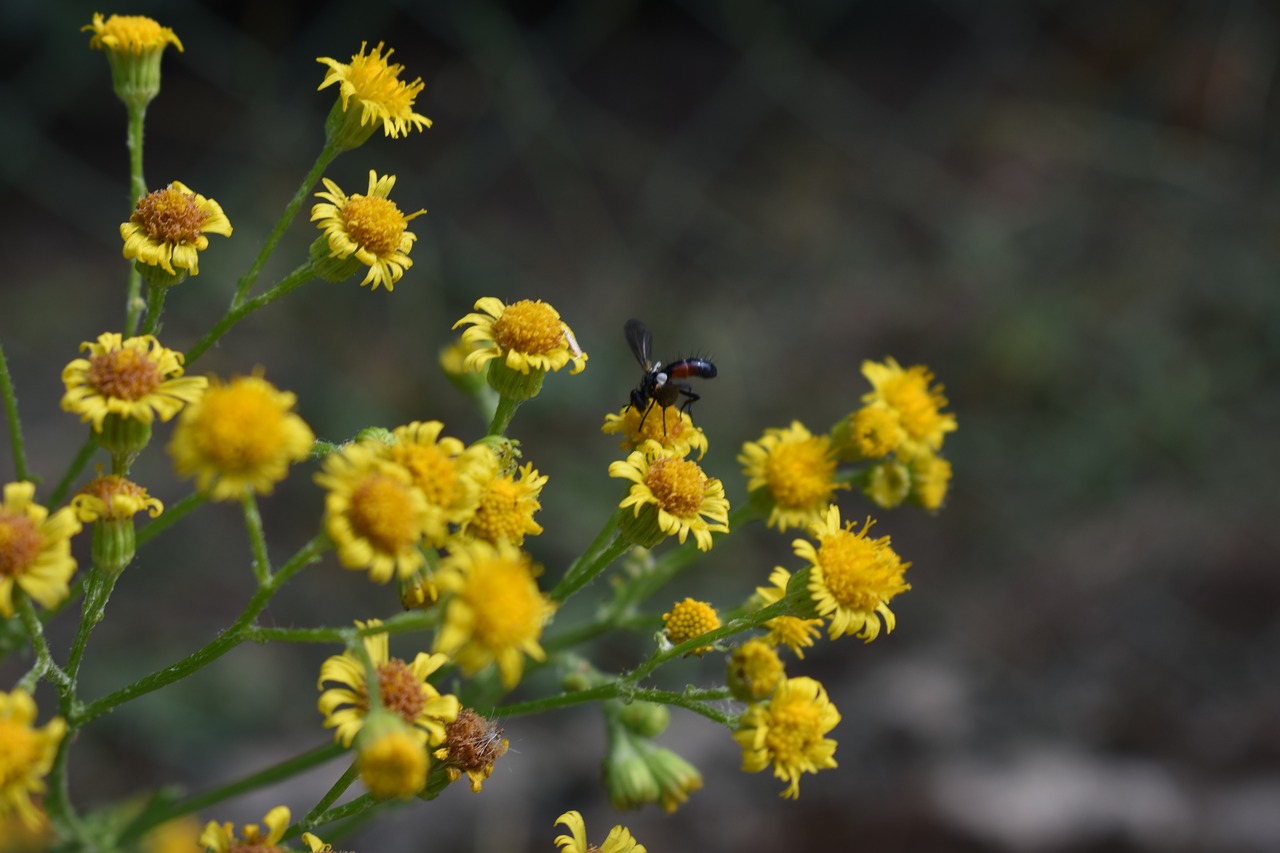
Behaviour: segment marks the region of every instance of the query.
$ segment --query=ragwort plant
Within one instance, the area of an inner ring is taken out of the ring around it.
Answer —
[[[349,280],[391,293],[413,266],[411,219],[391,198],[397,179],[371,169],[364,193],[346,191],[322,174],[338,155],[356,149],[378,129],[395,140],[431,126],[414,108],[422,81],[407,82],[385,46],[363,44],[347,64],[327,57],[320,89],[337,87],[319,156],[207,333],[185,354],[168,348],[156,337],[166,301],[198,267],[212,235],[231,239],[233,225],[217,202],[176,181],[150,191],[143,180],[143,125],[147,106],[160,90],[160,60],[167,46],[184,49],[176,33],[148,18],[96,15],[85,29],[110,62],[114,90],[127,107],[132,211],[119,230],[130,266],[121,330],[99,332],[64,369],[62,408],[87,424],[88,440],[42,504],[26,460],[13,383],[0,348],[0,383],[17,480],[4,486],[0,515],[0,617],[30,651],[31,667],[0,699],[0,834],[38,849],[117,850],[175,839],[217,851],[328,849],[351,820],[390,800],[430,800],[464,775],[477,794],[510,745],[497,719],[598,702],[608,736],[603,779],[615,806],[678,809],[704,782],[695,766],[657,742],[674,707],[724,727],[742,748],[744,771],[771,770],[794,799],[803,775],[833,768],[839,712],[818,680],[788,673],[820,639],[853,635],[869,643],[896,627],[891,602],[907,589],[907,563],[872,521],[845,522],[835,499],[855,489],[883,509],[910,502],[934,512],[943,504],[952,471],[940,450],[956,421],[930,371],[887,360],[861,366],[870,387],[855,410],[822,434],[798,422],[766,429],[738,455],[750,499],[731,511],[723,483],[699,465],[710,440],[685,411],[650,401],[605,416],[603,431],[620,437],[623,456],[606,465],[622,496],[596,537],[569,566],[545,572],[525,544],[542,533],[539,498],[550,482],[506,435],[519,407],[537,397],[547,373],[581,373],[589,359],[560,313],[542,300],[479,298],[440,363],[491,421],[488,433],[467,444],[432,419],[365,431],[339,446],[321,442],[294,410],[296,398],[255,373],[223,380],[190,373],[204,352],[239,322],[313,279]],[[189,676],[247,641],[329,643],[340,649],[319,668],[318,724],[333,731],[332,742],[207,792],[136,794],[89,811],[68,795],[75,733],[120,707]],[[81,695],[80,663],[119,577],[146,543],[209,501],[240,504],[257,587],[238,619],[198,651],[104,696]],[[296,629],[264,628],[257,619],[273,596],[331,553],[338,565],[399,589],[391,614],[355,613],[349,625]],[[799,530],[792,567],[759,568],[762,584],[748,601],[714,604],[680,595],[679,577],[721,538],[757,520],[782,533]],[[257,503],[295,468],[312,461],[325,506],[314,537],[279,566],[270,562]],[[326,794],[300,814],[281,804],[253,825],[195,821],[227,800],[339,758],[345,765]],[[168,507],[128,476],[139,454],[152,452],[155,421],[175,421],[166,450],[194,492]],[[277,283],[258,289],[260,270],[318,182],[311,218],[320,232],[305,259]],[[659,669],[714,652],[726,658],[723,686],[669,691],[650,686]],[[570,832],[553,840],[563,853],[645,851],[623,826],[615,826],[601,846],[589,846],[581,813],[568,809],[555,820]],[[592,665],[589,642],[611,631],[632,631],[648,644],[628,671],[612,673]],[[611,570],[605,598],[577,624],[556,622],[561,606]],[[78,600],[81,619],[68,650],[50,649],[43,625]],[[505,699],[534,667],[558,673],[558,691],[510,702]],[[40,726],[33,690],[43,680],[57,693],[57,707]],[[78,573],[69,543],[88,526],[93,563]],[[412,660],[391,656],[392,633],[418,644]],[[101,450],[111,470],[85,481],[81,473]],[[366,792],[337,802],[359,780]]]

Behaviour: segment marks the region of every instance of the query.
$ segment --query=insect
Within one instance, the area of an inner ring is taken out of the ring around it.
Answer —
[[[677,360],[665,366],[660,362],[652,362],[650,357],[652,336],[648,328],[639,319],[629,319],[624,326],[624,333],[630,349],[645,372],[639,384],[630,394],[630,406],[643,412],[640,423],[641,427],[649,412],[655,404],[664,410],[664,433],[665,429],[665,409],[674,405],[683,397],[680,407],[681,412],[687,412],[692,403],[701,398],[687,383],[674,381],[691,377],[710,379],[716,377],[717,369],[713,363],[706,359],[694,357]]]

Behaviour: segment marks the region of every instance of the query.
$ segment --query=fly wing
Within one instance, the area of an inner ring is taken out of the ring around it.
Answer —
[[[624,326],[624,334],[627,342],[634,356],[646,372],[651,369],[651,362],[650,358],[652,335],[643,322],[637,319],[629,319]]]

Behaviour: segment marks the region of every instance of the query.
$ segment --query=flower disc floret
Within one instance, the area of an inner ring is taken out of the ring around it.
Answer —
[[[678,407],[651,406],[646,410],[627,405],[617,414],[607,414],[601,431],[607,434],[622,433],[623,439],[619,446],[624,450],[632,451],[651,441],[678,452],[680,456],[688,456],[696,449],[700,460],[708,449],[708,443],[704,432],[693,424],[692,418]]]
[[[795,527],[806,527],[818,520],[837,489],[848,488],[847,484],[838,483],[835,478],[837,461],[828,436],[813,436],[798,420],[786,428],[769,428],[758,442],[746,442],[738,459],[748,479],[748,491],[765,490],[772,501],[768,525],[782,531]]]
[[[182,413],[169,448],[178,474],[183,477],[195,476],[197,489],[217,500],[237,500],[247,492],[270,494],[275,484],[285,478],[289,465],[306,459],[315,443],[314,434],[304,421],[291,411],[296,403],[295,394],[278,390],[259,375],[233,378],[226,385],[215,380],[202,397]]]
[[[88,357],[72,360],[63,370],[62,377],[66,390],[61,402],[62,409],[79,415],[84,422],[92,422],[94,430],[100,432],[105,418],[111,414],[150,425],[156,416],[167,422],[185,405],[199,399],[207,385],[207,378],[184,376],[183,355],[162,346],[155,337],[148,335],[124,339],[120,333],[102,333],[94,343],[83,342],[80,349],[89,351]]]
[[[549,478],[536,472],[531,463],[526,463],[519,471],[493,478],[483,485],[478,506],[473,516],[465,525],[463,531],[467,536],[491,542],[506,541],[518,546],[522,545],[526,535],[540,535],[544,530],[532,517],[542,508],[538,497]]]
[[[424,541],[435,548],[444,545],[450,534],[450,525],[462,525],[471,520],[480,504],[483,484],[497,474],[498,460],[484,444],[468,448],[457,438],[442,435],[443,425],[441,421],[415,422],[393,430],[394,443],[386,450],[389,459],[410,473],[412,485],[424,496],[428,509],[428,520],[424,533]]]
[[[868,360],[863,362],[861,371],[874,388],[863,396],[863,402],[869,405],[882,404],[896,412],[905,435],[902,444],[902,455],[910,456],[919,451],[940,449],[946,434],[957,429],[955,414],[940,411],[948,404],[941,384],[933,384],[934,374],[922,364],[903,369],[891,356],[881,363]]]
[[[491,663],[497,663],[502,683],[507,689],[514,688],[522,676],[526,657],[540,661],[546,658],[538,640],[555,607],[537,587],[536,577],[540,570],[526,553],[505,541],[496,545],[476,540],[459,544],[441,563],[434,580],[446,596],[444,621],[435,643],[434,650],[450,655],[467,674],[474,674]]]
[[[51,770],[57,750],[66,731],[65,721],[60,717],[54,717],[40,729],[35,726],[37,707],[31,695],[21,688],[8,693],[0,692],[0,817],[13,813],[29,830],[36,831],[45,825],[46,818],[35,801],[46,791],[45,778]],[[0,530],[3,530],[3,512],[0,510]]]
[[[327,191],[315,194],[324,201],[312,207],[311,220],[316,222],[327,247],[328,257],[338,259],[354,258],[369,268],[360,286],[371,285],[374,291],[381,285],[390,292],[412,264],[409,254],[417,235],[407,230],[409,221],[427,211],[421,210],[405,215],[389,197],[397,179],[392,175],[378,177],[374,170],[370,170],[367,193],[347,196],[337,184],[327,178],[322,179]],[[347,277],[341,274],[337,280]]]
[[[831,619],[827,630],[831,639],[851,633],[869,643],[880,634],[882,622],[886,634],[895,628],[896,618],[889,606],[890,599],[911,588],[903,576],[910,563],[904,563],[892,548],[888,536],[872,539],[867,534],[873,522],[869,519],[857,533],[852,532],[852,522],[841,525],[838,507],[831,506],[824,521],[810,529],[817,545],[803,539],[793,541],[794,553],[811,563],[808,588],[819,615]]]
[[[630,480],[633,484],[620,504],[621,508],[633,507],[636,518],[648,506],[656,513],[656,524],[665,535],[676,535],[682,544],[692,531],[699,550],[711,549],[713,532],[727,533],[729,503],[725,497],[723,485],[718,479],[708,477],[694,461],[682,459],[679,453],[651,443],[629,455],[625,461],[616,461],[609,466],[609,476]]]
[[[756,773],[772,764],[775,777],[789,783],[781,795],[787,798],[797,798],[800,775],[838,766],[833,758],[837,745],[835,740],[823,737],[840,721],[840,715],[820,683],[807,677],[785,679],[768,701],[751,706],[742,716],[739,729],[734,736],[743,751],[742,770]]]
[[[71,501],[71,506],[75,511],[79,521],[89,523],[102,519],[131,519],[136,513],[146,510],[153,519],[163,513],[163,503],[149,494],[145,488],[119,475],[112,474],[98,477],[86,484]]]
[[[721,622],[715,610],[710,604],[690,598],[686,598],[672,606],[671,610],[662,615],[667,638],[672,645],[678,645],[720,627]],[[689,653],[700,656],[713,649],[710,645],[692,649]]]
[[[172,43],[181,53],[184,47],[172,29],[164,27],[150,17],[112,15],[106,18],[100,13],[94,13],[91,23],[82,27],[81,31],[93,31],[89,44],[90,48],[137,54],[160,49]]]
[[[77,567],[70,551],[70,538],[83,529],[72,507],[64,507],[51,514],[46,508],[33,502],[35,487],[31,482],[15,482],[4,485],[3,501],[0,505],[0,616],[7,618],[14,615],[14,586],[46,608],[53,608],[69,595],[69,579]]]
[[[371,52],[366,53],[367,42],[362,42],[360,51],[353,56],[350,63],[341,63],[329,57],[320,57],[316,60],[329,68],[318,90],[337,84],[339,88],[339,101],[344,112],[359,106],[361,125],[381,123],[384,135],[394,138],[407,134],[411,130],[421,130],[432,126],[430,119],[413,111],[414,101],[425,87],[420,77],[408,83],[399,78],[405,66],[389,62],[393,50],[388,49],[383,53],[384,43],[380,42]]]
[[[180,182],[174,181],[164,188],[144,195],[139,199],[129,220],[120,226],[120,235],[124,241],[123,256],[149,266],[158,266],[170,275],[177,275],[180,269],[194,276],[198,274],[198,253],[208,247],[208,239],[205,235],[210,233],[229,237],[234,229],[218,203],[192,191]]]
[[[431,520],[430,508],[405,468],[385,458],[386,447],[375,441],[367,441],[347,446],[326,458],[323,472],[316,475],[316,482],[327,490],[325,505],[325,529],[337,548],[339,560],[344,567],[355,570],[368,569],[371,580],[383,584],[394,576],[405,580],[426,562],[419,546]]]
[[[480,367],[495,359],[503,359],[508,368],[526,375],[532,370],[557,371],[571,363],[570,373],[576,374],[583,370],[588,357],[578,346],[572,332],[552,306],[542,301],[520,300],[508,306],[495,297],[483,297],[474,304],[475,312],[466,315],[454,324],[453,328],[468,326],[462,334],[462,342],[470,344],[484,343],[489,345],[474,349],[465,359],[467,367]]]

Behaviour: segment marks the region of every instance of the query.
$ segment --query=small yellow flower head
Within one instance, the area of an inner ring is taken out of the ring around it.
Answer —
[[[279,843],[290,823],[291,812],[286,806],[276,806],[263,818],[264,828],[254,823],[242,826],[240,836],[235,835],[233,823],[227,822],[220,824],[215,821],[209,821],[199,839],[199,845],[216,853],[249,853],[276,853],[283,850]]]
[[[301,418],[292,412],[297,399],[293,393],[280,391],[259,375],[234,378],[225,385],[215,380],[201,399],[189,406],[181,415],[168,450],[173,457],[176,471],[182,477],[196,477],[196,488],[216,500],[239,500],[247,491],[270,495],[275,484],[285,478],[289,465],[306,459],[316,441],[313,432]]]
[[[540,387],[541,377],[546,371],[558,371],[571,363],[570,373],[577,374],[584,369],[588,356],[579,348],[572,332],[552,306],[542,301],[520,300],[508,306],[495,297],[483,297],[474,304],[475,312],[466,315],[454,324],[453,328],[468,326],[462,333],[463,342],[471,345],[484,344],[466,356],[465,365],[478,369],[490,363],[505,366],[508,374],[489,372],[489,383],[504,396],[523,401],[535,396]]]
[[[770,630],[766,641],[774,645],[785,645],[791,649],[799,659],[804,659],[803,648],[813,646],[824,620],[784,615],[770,620],[764,624]],[[778,602],[786,595],[791,576],[790,572],[781,567],[775,567],[770,577],[770,586],[756,588],[756,594],[762,607]]]
[[[911,499],[925,509],[931,512],[937,511],[945,501],[952,475],[952,465],[945,459],[933,453],[921,453],[911,458],[909,465],[911,473]]]
[[[735,648],[729,657],[727,667],[727,684],[735,698],[745,702],[759,702],[768,699],[785,678],[785,669],[774,647],[767,640],[757,639],[749,640]]]
[[[334,282],[345,280],[363,264],[369,268],[360,286],[372,284],[372,291],[382,285],[390,292],[412,264],[409,253],[417,236],[406,229],[409,221],[427,211],[422,210],[406,215],[388,197],[397,179],[392,174],[380,177],[370,169],[367,194],[346,195],[331,179],[322,179],[327,191],[315,194],[326,202],[313,205],[311,217],[323,234],[312,246],[312,258],[321,277]]]
[[[611,462],[608,475],[632,481],[627,497],[619,504],[621,508],[634,507],[633,517],[624,517],[623,534],[634,544],[651,547],[666,536],[676,535],[682,544],[692,531],[698,548],[704,551],[712,548],[712,532],[728,533],[728,504],[721,481],[707,476],[696,462],[683,459],[681,453],[650,444],[629,454],[627,460]]]
[[[796,527],[806,527],[820,519],[835,490],[849,487],[835,481],[836,459],[829,437],[812,435],[798,420],[786,428],[769,428],[759,442],[746,442],[738,459],[748,479],[747,490],[752,493],[762,488],[772,504],[768,525],[782,531]]]
[[[191,851],[200,849],[198,841],[203,830],[196,817],[190,814],[166,821],[148,832],[143,838],[141,844],[141,853],[191,853]]]
[[[579,811],[571,810],[561,815],[556,821],[556,825],[565,825],[572,835],[559,835],[554,842],[560,849],[559,853],[647,853],[646,848],[635,840],[627,828],[619,825],[613,827],[603,844],[598,847],[587,845],[585,823]]]
[[[425,89],[421,77],[408,84],[399,78],[404,66],[388,62],[393,50],[388,49],[383,55],[384,44],[380,42],[372,51],[366,54],[367,42],[362,42],[360,50],[347,65],[325,56],[316,59],[330,68],[317,90],[323,89],[336,83],[339,87],[338,99],[326,125],[327,136],[345,150],[363,144],[380,122],[385,135],[394,138],[405,135],[412,129],[421,130],[432,126],[431,119],[413,112],[414,99]]]
[[[840,715],[820,683],[807,677],[785,679],[769,701],[751,706],[741,717],[738,731],[733,735],[743,750],[743,771],[757,772],[773,764],[775,777],[789,783],[781,796],[797,799],[799,780],[802,773],[812,773],[837,766],[833,756],[837,746],[836,740],[823,737],[840,722]]]
[[[36,703],[26,690],[17,689],[9,693],[0,692],[0,817],[14,813],[26,828],[34,832],[46,825],[47,819],[32,799],[45,791],[45,777],[50,771],[60,743],[66,731],[65,720],[56,716],[39,729],[33,725],[37,715]],[[3,563],[4,511],[0,509],[0,567]]]
[[[819,615],[830,618],[828,632],[831,639],[848,634],[870,642],[880,634],[882,621],[886,634],[894,630],[896,619],[888,604],[895,596],[910,589],[903,576],[910,563],[903,563],[891,546],[889,536],[873,539],[866,535],[873,522],[869,519],[858,533],[852,533],[852,521],[841,526],[839,508],[833,505],[829,509],[824,522],[813,526],[809,534],[818,541],[816,545],[802,538],[793,542],[794,553],[811,563],[808,588]]]
[[[900,505],[909,495],[912,484],[910,469],[900,462],[890,459],[878,463],[867,470],[862,488],[865,495],[882,508],[891,509]]]
[[[839,422],[832,432],[833,444],[839,457],[849,461],[856,461],[881,458],[896,450],[905,436],[898,412],[883,403],[878,403],[862,407]]]
[[[132,516],[146,509],[153,519],[163,512],[163,503],[147,494],[146,489],[118,475],[99,476],[85,486],[70,502],[79,520],[84,523],[93,523],[92,554],[94,565],[108,574],[117,574],[130,564],[136,552],[136,535]]]
[[[686,597],[684,600],[673,605],[672,609],[663,615],[664,626],[667,638],[674,646],[705,634],[720,627],[721,623],[717,613],[709,604]],[[688,653],[700,656],[713,649],[710,645],[693,649]]]
[[[91,523],[100,520],[130,520],[139,512],[146,510],[152,519],[158,517],[163,511],[162,501],[150,496],[145,488],[119,475],[112,474],[98,477],[84,486],[77,495],[72,498],[71,503],[79,520],[84,523]]]
[[[543,531],[543,527],[533,520],[533,515],[541,509],[539,497],[549,478],[538,473],[529,462],[518,470],[489,480],[483,487],[478,508],[473,516],[465,525],[464,532],[467,536],[493,543],[507,541],[518,546],[522,545],[526,535],[540,535]]]
[[[373,716],[368,726],[363,729],[357,742],[357,768],[362,781],[371,794],[380,799],[409,799],[425,788],[430,764],[430,757],[422,738],[411,730],[396,716],[384,712]]]
[[[164,348],[155,337],[149,335],[124,339],[120,333],[102,333],[95,343],[83,342],[80,349],[89,351],[89,357],[74,359],[63,369],[62,377],[66,390],[61,402],[62,409],[79,415],[83,422],[92,422],[95,432],[103,433],[105,420],[112,416],[150,426],[156,416],[167,422],[185,405],[199,399],[207,385],[207,378],[184,376],[183,357],[180,353]]]
[[[442,695],[427,679],[449,661],[445,655],[418,653],[411,664],[389,656],[388,634],[376,633],[363,638],[363,645],[377,673],[381,707],[420,732],[423,742],[437,745],[445,740],[447,724],[455,721],[460,709],[458,699],[452,694]],[[324,726],[335,730],[335,741],[348,748],[366,722],[370,709],[367,672],[359,656],[348,649],[343,654],[330,657],[322,665],[316,687],[324,688],[317,706],[325,718]],[[354,623],[360,628],[375,628],[383,624],[381,620]]]
[[[868,360],[863,362],[862,373],[872,384],[874,390],[863,395],[863,403],[870,405],[882,405],[896,412],[905,435],[900,445],[906,456],[926,450],[936,451],[941,448],[945,435],[957,428],[955,414],[940,411],[947,403],[941,384],[931,384],[935,376],[926,367],[919,365],[904,369],[891,357],[880,363]]]
[[[555,607],[538,588],[535,577],[540,571],[528,555],[510,543],[504,542],[495,545],[477,540],[460,544],[442,561],[435,578],[442,592],[448,594],[443,624],[436,639],[434,649],[449,655],[469,676],[496,661],[504,688],[513,689],[522,677],[526,656],[539,661],[546,659],[538,640]]]
[[[147,17],[112,15],[104,20],[102,13],[95,13],[90,24],[82,27],[80,31],[92,31],[89,47],[105,51],[112,73],[114,90],[124,103],[134,106],[145,106],[158,94],[160,87],[160,63],[164,49],[171,43],[181,52],[184,48],[174,31]]]
[[[33,502],[35,486],[29,482],[16,482],[4,485],[3,501],[0,505],[0,616],[7,618],[14,615],[13,593],[15,585],[28,596],[46,608],[53,608],[69,595],[69,580],[77,567],[70,551],[70,538],[82,529],[73,508],[64,507],[51,514],[46,508]]]
[[[192,191],[175,180],[163,189],[146,194],[140,198],[129,220],[120,226],[120,235],[124,241],[123,257],[135,260],[141,271],[148,267],[159,267],[169,276],[151,276],[148,280],[156,284],[176,284],[184,274],[197,275],[199,254],[208,247],[208,233],[229,237],[234,229],[218,203]]]
[[[503,728],[494,721],[480,715],[470,708],[462,708],[455,721],[447,725],[444,744],[433,753],[433,757],[443,763],[450,782],[456,781],[465,773],[468,777],[472,793],[479,793],[485,780],[492,774],[495,762],[507,753],[510,743],[503,735]]]
[[[651,440],[663,447],[677,451],[681,457],[689,456],[696,449],[701,460],[709,446],[704,432],[694,425],[690,416],[675,406],[651,408],[647,412],[628,405],[617,414],[607,414],[602,430],[605,434],[622,433],[623,439],[619,447],[628,451],[636,450]]]
[[[323,471],[315,476],[315,482],[327,490],[325,505],[325,530],[336,546],[340,563],[350,570],[369,570],[370,579],[377,583],[385,583],[395,576],[403,580],[413,575],[426,562],[419,547],[431,521],[431,512],[426,500],[405,468],[385,458],[386,447],[375,441],[364,441],[344,447],[326,458]]]
[[[495,476],[498,465],[496,457],[485,445],[478,445],[468,448],[457,438],[440,436],[444,425],[439,421],[411,422],[393,430],[394,443],[387,450],[388,458],[410,474],[411,484],[424,496],[428,509],[428,519],[424,539],[425,543],[433,547],[443,546],[450,535],[449,525],[461,525],[471,520],[480,504],[483,483]]]

